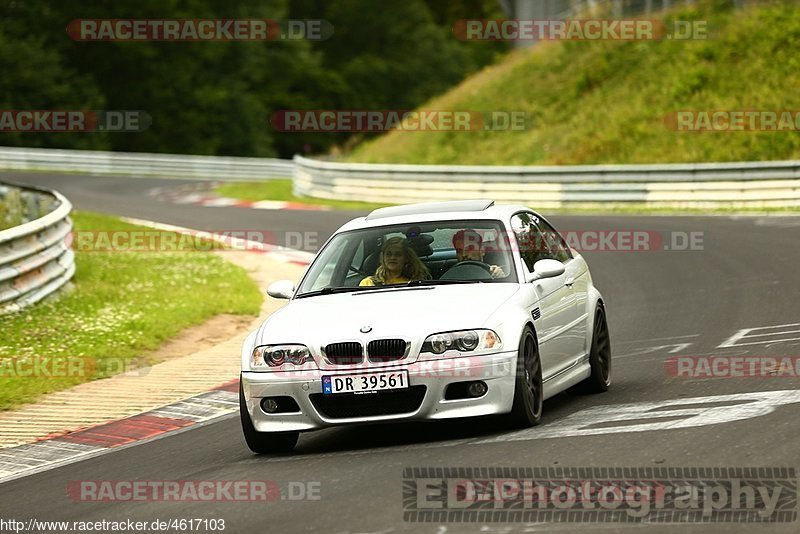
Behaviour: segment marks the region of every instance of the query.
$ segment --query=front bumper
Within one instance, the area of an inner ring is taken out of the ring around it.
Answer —
[[[256,430],[260,432],[305,431],[333,426],[388,421],[410,421],[470,417],[506,413],[511,410],[513,403],[517,350],[476,357],[463,357],[420,362],[389,368],[385,367],[359,370],[325,371],[317,370],[306,372],[300,377],[291,377],[279,372],[243,372],[241,379],[247,409]],[[313,395],[322,395],[322,375],[331,376],[386,371],[399,369],[409,370],[409,387],[424,386],[425,390],[421,403],[412,411],[387,415],[375,415],[360,417],[332,417],[321,412],[311,399]],[[445,400],[445,390],[451,383],[481,380],[489,387],[482,397],[451,400]],[[299,412],[269,414],[263,411],[260,404],[263,397],[291,396],[300,408]]]

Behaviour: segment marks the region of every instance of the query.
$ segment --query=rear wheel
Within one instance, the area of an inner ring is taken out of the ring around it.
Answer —
[[[256,431],[247,408],[242,385],[240,380],[239,394],[240,416],[244,436],[248,447],[256,454],[262,454],[288,452],[293,450],[299,438],[299,432],[284,432],[268,433]]]
[[[591,346],[590,348],[589,361],[591,369],[591,376],[576,386],[576,392],[581,393],[599,393],[607,391],[611,384],[611,349],[610,338],[604,310],[602,306],[598,305],[596,309]]]
[[[519,427],[528,427],[538,425],[541,421],[543,406],[543,392],[542,369],[535,335],[530,326],[526,326],[521,336],[518,355],[513,407],[510,416],[512,423]]]

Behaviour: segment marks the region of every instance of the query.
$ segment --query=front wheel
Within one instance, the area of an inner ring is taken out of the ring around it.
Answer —
[[[543,407],[543,390],[542,369],[535,335],[530,326],[526,326],[521,336],[517,361],[517,367],[513,405],[510,417],[513,425],[519,427],[531,427],[539,424],[541,420]]]
[[[604,308],[598,304],[596,309],[592,339],[590,350],[589,359],[591,374],[588,378],[576,386],[576,393],[601,393],[607,391],[611,384],[611,344]]]
[[[256,454],[261,454],[291,452],[296,445],[299,438],[299,431],[268,433],[256,431],[248,412],[244,396],[242,383],[240,379],[239,398],[240,416],[243,432],[247,446]]]

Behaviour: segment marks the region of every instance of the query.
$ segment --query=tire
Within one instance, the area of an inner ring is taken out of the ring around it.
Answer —
[[[243,391],[243,387],[240,379],[239,396],[240,417],[244,436],[247,445],[251,451],[257,454],[282,453],[291,452],[296,445],[299,438],[299,431],[289,432],[265,433],[256,431],[247,409]]]
[[[589,358],[591,374],[587,379],[575,386],[575,392],[582,394],[590,394],[606,392],[611,386],[611,369],[612,365],[611,352],[611,346],[604,308],[599,304],[596,308]]]
[[[543,406],[543,392],[542,369],[536,337],[531,327],[526,325],[521,336],[520,340],[516,374],[513,406],[510,414],[510,419],[513,426],[522,428],[536,426],[541,422]]]

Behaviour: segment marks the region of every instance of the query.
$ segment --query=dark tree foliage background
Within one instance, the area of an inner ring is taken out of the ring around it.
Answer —
[[[505,51],[499,43],[463,43],[454,38],[450,29],[457,18],[501,18],[500,4],[495,0],[238,0],[234,2],[206,0],[0,0],[0,110],[88,109],[145,110],[152,116],[152,126],[142,133],[0,133],[0,145],[222,155],[290,157],[294,153],[327,151],[331,146],[357,142],[346,134],[279,133],[268,122],[273,111],[292,109],[409,109],[442,92]],[[72,19],[125,19],[129,18],[184,19],[224,18],[327,19],[334,27],[333,37],[324,41],[223,42],[75,42],[66,34],[66,26]]]

